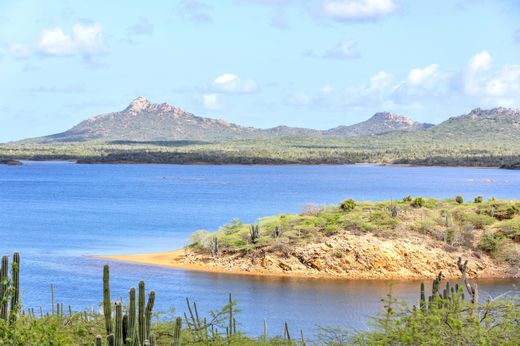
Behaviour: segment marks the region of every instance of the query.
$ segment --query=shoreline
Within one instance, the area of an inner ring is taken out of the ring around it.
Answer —
[[[127,263],[165,267],[189,271],[199,272],[211,274],[220,274],[240,276],[276,278],[289,278],[300,279],[342,281],[350,281],[354,280],[359,281],[384,281],[388,280],[395,281],[412,281],[429,280],[435,277],[431,275],[427,275],[408,277],[389,276],[384,278],[376,276],[353,277],[346,275],[339,276],[326,273],[319,274],[315,273],[303,273],[299,272],[287,273],[259,271],[248,271],[233,269],[228,269],[223,267],[189,263],[183,263],[182,260],[186,258],[187,250],[183,248],[174,250],[154,253],[132,254],[108,255],[94,255],[93,258],[102,259]],[[519,279],[515,276],[495,275],[483,275],[472,279]],[[460,279],[460,275],[447,275],[443,273],[444,279]]]
[[[168,165],[191,166],[369,166],[392,167],[426,168],[462,168],[485,169],[514,170],[520,170],[513,168],[505,168],[498,166],[478,166],[456,165],[424,165],[418,164],[396,163],[361,162],[355,163],[273,163],[227,163],[205,162],[194,161],[194,162],[177,163],[173,162],[151,162],[129,161],[106,161],[84,162],[77,162],[80,160],[41,160],[19,159],[12,159],[23,163],[65,163],[83,165]]]

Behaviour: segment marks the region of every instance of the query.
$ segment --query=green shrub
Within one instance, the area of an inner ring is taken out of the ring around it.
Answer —
[[[204,247],[204,243],[208,237],[210,233],[208,231],[204,230],[196,230],[189,238],[189,239],[191,246],[200,248]]]
[[[474,198],[474,203],[482,203],[483,201],[483,196],[478,196]]]
[[[458,195],[457,197],[456,195],[455,201],[459,204],[463,204],[464,202],[464,200],[462,196]]]
[[[520,217],[516,217],[510,220],[504,221],[499,225],[499,232],[504,236],[516,242],[520,242]]]
[[[416,207],[414,208],[419,208],[424,206],[425,204],[425,200],[421,197],[417,197],[411,202],[411,206]]]
[[[412,196],[408,195],[403,198],[403,202],[408,203],[412,202]]]
[[[489,254],[494,255],[496,254],[503,239],[499,234],[489,234],[488,232],[484,232],[481,239],[479,244],[479,248]]]
[[[496,221],[491,217],[485,214],[479,214],[474,211],[469,209],[465,209],[458,208],[452,212],[453,216],[458,223],[462,225],[468,225],[468,224],[473,226],[477,229],[483,229],[487,226],[492,224]]]
[[[340,204],[340,209],[345,212],[348,212],[353,211],[356,205],[355,201],[352,199],[347,199]]]

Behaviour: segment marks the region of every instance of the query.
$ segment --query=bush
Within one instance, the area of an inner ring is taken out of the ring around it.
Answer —
[[[412,201],[412,196],[408,195],[403,198],[403,202],[408,203]]]
[[[425,204],[425,200],[421,197],[417,197],[411,202],[411,206],[417,208],[423,207]]]
[[[474,198],[474,203],[482,203],[483,201],[483,196],[478,196]]]
[[[500,233],[504,236],[516,242],[520,242],[520,217],[516,217],[512,219],[502,222],[499,227]]]
[[[458,195],[457,197],[456,195],[455,201],[459,204],[463,204],[464,202],[464,200],[462,196]]]
[[[344,201],[340,204],[340,209],[343,211],[348,212],[352,211],[355,207],[356,205],[355,201],[352,199],[348,199]]]
[[[496,221],[491,217],[487,215],[483,214],[478,214],[471,210],[457,208],[453,213],[454,218],[462,225],[468,225],[468,224],[473,226],[477,229],[483,229],[487,226],[492,224]]]
[[[496,234],[489,234],[488,232],[484,232],[484,233],[481,240],[479,244],[479,248],[489,254],[494,255],[496,254],[502,241],[502,237],[500,235]]]

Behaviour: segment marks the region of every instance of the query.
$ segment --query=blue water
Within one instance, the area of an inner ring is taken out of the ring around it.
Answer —
[[[362,165],[352,166],[192,166],[170,165],[79,165],[61,162],[26,162],[21,166],[0,166],[0,251],[5,254],[20,251],[22,255],[22,301],[25,307],[43,307],[50,310],[50,284],[55,284],[56,300],[77,309],[96,308],[102,299],[101,281],[103,260],[94,259],[90,255],[163,251],[183,247],[190,234],[199,229],[214,230],[234,217],[252,223],[258,217],[283,212],[298,212],[308,203],[326,204],[337,203],[346,198],[361,200],[399,199],[408,194],[444,198],[460,194],[469,199],[477,195],[501,198],[520,198],[520,172],[494,169],[392,167]],[[264,317],[272,334],[282,334],[283,321],[288,321],[294,334],[300,329],[316,333],[316,325],[331,326],[344,326],[366,330],[369,316],[379,311],[381,298],[389,291],[390,281],[335,281],[288,279],[272,279],[201,273],[151,266],[110,262],[111,268],[113,297],[127,297],[128,288],[134,286],[142,279],[157,292],[157,309],[163,311],[176,307],[177,313],[184,312],[184,297],[197,301],[202,310],[217,309],[226,304],[228,292],[232,292],[241,310],[238,317],[245,331],[253,335],[261,334]],[[480,281],[481,293],[495,295],[511,289],[518,280]],[[417,295],[418,282],[394,282],[393,291],[398,297],[414,300]]]

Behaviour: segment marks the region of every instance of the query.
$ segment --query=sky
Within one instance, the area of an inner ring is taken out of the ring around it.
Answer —
[[[452,116],[468,113],[473,108],[520,107],[520,1],[514,0],[209,0],[146,1],[0,0],[0,142],[51,134],[64,131],[81,121],[94,115],[122,110],[136,97],[143,96],[154,103],[166,102],[201,116],[224,119],[243,125],[265,128],[284,125],[322,129],[364,121],[378,111],[395,112],[423,122],[438,123]]]

